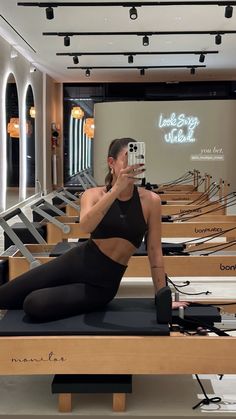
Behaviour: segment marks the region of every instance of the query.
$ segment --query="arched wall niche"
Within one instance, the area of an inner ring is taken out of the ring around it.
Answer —
[[[7,79],[5,97],[6,123],[6,187],[6,209],[11,207],[15,205],[19,202],[19,189],[20,167],[20,133],[19,110],[19,106],[18,93],[16,81],[14,74],[10,73]]]

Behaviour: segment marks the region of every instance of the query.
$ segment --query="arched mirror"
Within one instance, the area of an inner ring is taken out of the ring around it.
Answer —
[[[6,152],[7,150],[7,183],[6,204],[6,208],[9,208],[15,205],[19,202],[19,177],[20,173],[19,169],[20,165],[20,141],[19,118],[18,95],[16,81],[13,74],[11,73],[8,78],[6,88],[6,121],[7,143]]]
[[[35,192],[35,181],[36,177],[35,172],[35,121],[36,113],[33,92],[30,84],[27,89],[26,96],[26,118],[25,116],[26,122],[26,166],[27,164],[26,171],[26,198],[34,194]]]

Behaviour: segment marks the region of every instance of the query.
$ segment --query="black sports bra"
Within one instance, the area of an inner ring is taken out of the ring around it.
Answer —
[[[134,189],[133,196],[129,200],[125,201],[115,200],[101,221],[95,229],[91,234],[91,239],[96,239],[118,237],[123,238],[127,240],[133,244],[136,248],[140,247],[142,240],[147,229],[147,225],[143,215],[143,213],[139,195],[137,187],[134,184]]]

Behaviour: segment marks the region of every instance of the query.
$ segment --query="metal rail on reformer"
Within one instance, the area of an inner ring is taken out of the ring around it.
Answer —
[[[7,222],[14,217],[17,216],[19,217],[26,227],[34,237],[38,243],[43,245],[47,243],[46,242],[33,225],[23,213],[19,207],[5,216],[0,218],[0,224],[2,228],[22,254],[26,258],[30,265],[30,269],[31,269],[42,264],[39,260],[35,259],[31,252],[27,248],[13,230],[8,224]]]

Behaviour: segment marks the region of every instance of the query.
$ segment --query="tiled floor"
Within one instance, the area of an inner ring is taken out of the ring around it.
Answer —
[[[219,380],[219,376],[215,375],[200,376],[209,397],[218,396],[222,398],[221,402],[216,404],[204,405],[195,410],[191,408],[204,397],[194,376],[189,375],[181,376],[133,376],[133,392],[127,396],[127,410],[123,413],[112,412],[112,395],[73,395],[73,409],[71,414],[59,414],[57,410],[57,396],[51,394],[51,386],[52,376],[0,376],[0,417],[14,418],[25,417],[51,418],[60,417],[67,418],[73,416],[83,418],[122,417],[145,418],[188,418],[192,417],[215,418],[236,417],[236,376],[232,375],[223,376],[223,380]],[[221,278],[192,278],[187,291],[192,292],[207,290],[212,291],[212,298],[217,297],[231,298],[236,295],[236,282],[234,277],[229,279]],[[137,280],[133,278],[122,282],[119,292],[119,296],[151,296],[153,292],[150,279]],[[22,209],[29,219],[31,216],[30,203]],[[3,234],[0,232],[0,249],[3,249]],[[171,278],[180,283],[183,278]]]

